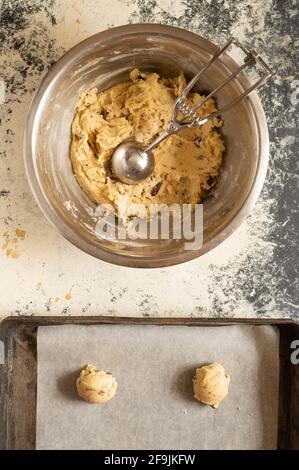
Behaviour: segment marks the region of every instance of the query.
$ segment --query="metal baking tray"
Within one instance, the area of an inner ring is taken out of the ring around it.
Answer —
[[[8,317],[0,325],[0,449],[35,449],[36,421],[37,355],[37,327],[43,325],[77,324],[84,325],[113,323],[118,324],[185,325],[202,327],[209,326],[218,326],[238,324],[265,325],[272,325],[278,327],[280,334],[280,370],[279,393],[278,428],[278,449],[299,449],[299,366],[291,363],[290,356],[292,352],[291,346],[292,340],[299,340],[299,325],[289,320],[253,319],[215,319],[149,318],[141,319],[137,318],[107,317],[96,318],[92,317]]]

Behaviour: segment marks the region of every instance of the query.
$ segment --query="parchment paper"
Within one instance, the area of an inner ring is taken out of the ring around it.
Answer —
[[[270,326],[243,326],[207,327],[128,325],[104,325],[88,326],[67,325],[39,327],[38,334],[37,443],[37,449],[251,449],[271,449],[276,447],[278,397],[279,339],[277,330]],[[230,393],[217,410],[193,400],[192,379],[196,367],[213,361],[220,362],[231,376]],[[118,382],[118,389],[114,399],[103,405],[92,405],[78,399],[75,386],[75,380],[79,372],[89,362],[104,370],[112,372]]]

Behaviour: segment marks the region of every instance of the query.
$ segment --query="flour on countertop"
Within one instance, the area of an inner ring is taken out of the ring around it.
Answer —
[[[29,1],[25,0],[3,0],[0,20],[1,78],[5,83],[5,103],[0,106],[0,232],[11,231],[18,226],[23,226],[28,235],[21,258],[13,260],[0,252],[0,265],[6,274],[0,285],[0,301],[1,315],[79,315],[118,314],[132,316],[231,316],[299,317],[297,289],[299,257],[297,243],[298,225],[297,204],[298,170],[296,117],[298,113],[298,101],[295,51],[298,44],[296,37],[297,7],[294,1],[260,0],[212,1],[132,0],[121,3],[117,0],[89,1],[91,8],[87,9],[84,1],[73,0],[66,11],[64,0]],[[271,145],[269,170],[262,194],[250,217],[230,238],[210,253],[187,264],[166,269],[140,271],[112,266],[87,256],[66,242],[47,222],[34,202],[24,175],[22,156],[22,141],[26,113],[33,93],[42,77],[51,65],[66,50],[84,38],[101,30],[130,22],[157,22],[186,28],[221,44],[231,35],[237,36],[245,45],[258,51],[270,63],[274,77],[259,92],[268,121]],[[71,302],[50,300],[57,297],[63,299],[70,285],[76,286],[76,298]],[[42,282],[44,288],[36,289],[37,282]]]

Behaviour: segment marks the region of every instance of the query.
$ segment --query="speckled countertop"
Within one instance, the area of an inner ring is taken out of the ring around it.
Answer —
[[[296,126],[296,112],[298,113],[298,78],[295,65],[296,33],[297,12],[296,1],[254,0],[132,0],[128,1],[110,0],[0,0],[0,123],[0,315],[112,315],[135,316],[238,317],[298,317],[298,215],[297,211],[298,169]],[[52,63],[74,44],[94,33],[112,26],[138,22],[165,23],[189,29],[221,44],[230,35],[236,36],[244,43],[263,53],[274,72],[274,79],[263,88],[260,93],[268,120],[271,144],[270,167],[262,194],[252,214],[237,232],[219,247],[199,259],[171,268],[147,270],[139,270],[109,265],[82,253],[62,238],[42,215],[31,194],[24,172],[22,152],[22,140],[26,113],[33,93],[40,80]]]

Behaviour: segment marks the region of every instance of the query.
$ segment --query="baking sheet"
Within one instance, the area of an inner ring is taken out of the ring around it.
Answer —
[[[276,449],[278,410],[279,340],[277,329],[271,326],[259,326],[241,325],[220,327],[125,325],[82,325],[45,326],[39,328],[37,344],[38,356],[37,421],[36,449],[251,449]],[[222,363],[231,377],[230,393],[217,410],[201,404],[192,398],[192,377],[196,367],[214,361]],[[78,399],[75,386],[75,380],[79,372],[88,363],[95,364],[99,368],[113,373],[118,382],[118,389],[114,399],[103,405],[90,405]]]

